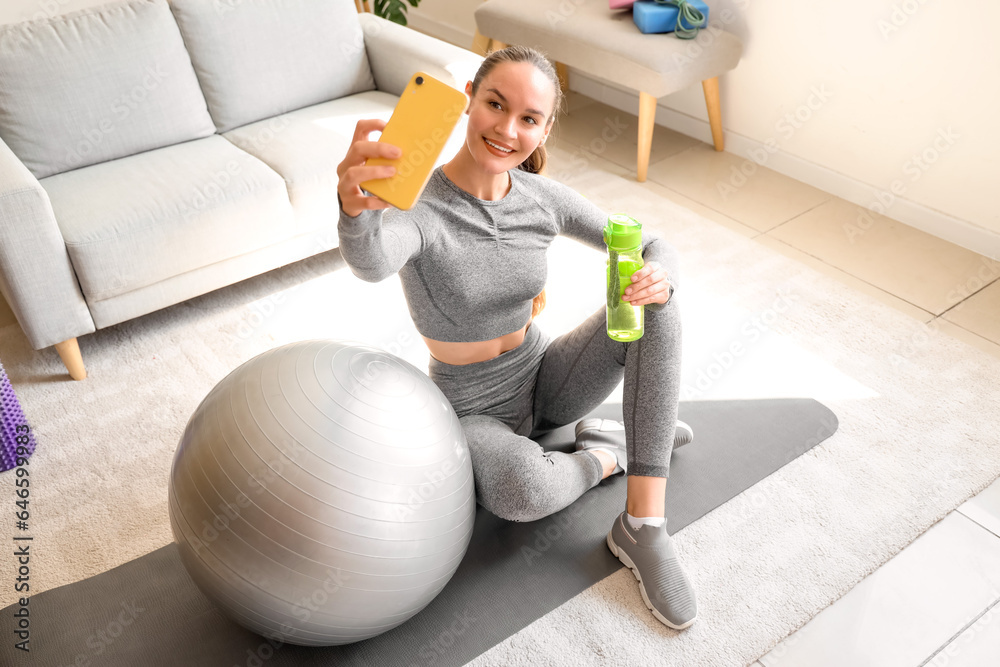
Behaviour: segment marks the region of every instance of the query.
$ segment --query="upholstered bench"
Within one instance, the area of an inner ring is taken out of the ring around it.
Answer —
[[[717,76],[735,67],[742,54],[742,40],[721,28],[735,17],[726,9],[717,17],[710,15],[709,23],[694,40],[680,40],[673,34],[642,34],[635,25],[630,10],[610,10],[607,0],[488,0],[474,11],[478,31],[473,49],[482,53],[511,44],[535,47],[556,62],[564,88],[569,67],[591,76],[639,91],[637,178],[641,183],[646,180],[657,99],[700,81],[703,87],[715,150],[724,150]]]

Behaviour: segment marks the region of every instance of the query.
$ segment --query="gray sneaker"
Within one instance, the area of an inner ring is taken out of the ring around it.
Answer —
[[[596,448],[606,449],[612,451],[618,462],[611,474],[613,475],[625,472],[627,468],[627,451],[625,441],[624,423],[612,420],[597,418],[588,418],[577,423],[575,428],[576,436],[576,452]]]
[[[697,610],[694,589],[675,554],[670,537],[666,531],[666,525],[659,527],[643,525],[636,531],[632,530],[626,519],[626,513],[622,512],[616,519],[607,537],[607,543],[612,553],[623,563],[630,568],[638,581],[641,594],[646,605],[657,619],[673,629],[680,630],[688,627],[696,620]]]
[[[598,447],[618,448],[624,451],[626,447],[625,438],[625,430],[623,422],[608,419],[594,418],[586,418],[577,423],[575,429],[577,446],[577,450],[586,449],[590,447]],[[677,448],[690,443],[693,439],[693,429],[683,421],[677,421],[676,425],[673,448]],[[584,436],[582,441],[580,436]]]

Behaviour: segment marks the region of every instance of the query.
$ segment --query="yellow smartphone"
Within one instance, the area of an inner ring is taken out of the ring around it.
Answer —
[[[409,81],[378,141],[397,146],[403,151],[397,159],[369,158],[365,164],[373,166],[392,165],[397,168],[396,174],[389,178],[368,180],[359,184],[362,189],[381,198],[400,209],[409,210],[421,195],[440,154],[465,110],[469,101],[466,94],[423,72],[417,72]]]

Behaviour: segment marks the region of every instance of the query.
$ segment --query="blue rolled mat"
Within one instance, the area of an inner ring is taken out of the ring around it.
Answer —
[[[633,4],[633,20],[641,33],[648,34],[674,32],[679,12],[678,6],[657,3],[652,0],[639,0]],[[700,0],[689,0],[689,4],[702,12],[705,17],[705,24],[707,25],[709,14],[709,7]],[[705,26],[693,26],[686,19],[682,19],[682,27],[692,29]]]

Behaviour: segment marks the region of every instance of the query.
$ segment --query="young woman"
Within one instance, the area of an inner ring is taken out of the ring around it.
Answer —
[[[664,519],[665,487],[672,447],[690,439],[690,431],[677,427],[681,330],[676,301],[677,256],[671,246],[651,233],[643,232],[644,267],[635,273],[623,299],[646,308],[645,335],[633,343],[615,342],[607,336],[604,305],[574,330],[553,340],[531,324],[533,302],[546,283],[546,248],[557,234],[567,235],[603,252],[607,214],[569,188],[539,174],[547,159],[544,147],[562,98],[555,70],[541,53],[513,46],[489,55],[465,90],[470,98],[466,142],[452,160],[434,171],[417,205],[405,212],[361,191],[360,182],[392,176],[392,166],[364,166],[367,157],[399,158],[399,148],[367,139],[386,124],[378,120],[359,120],[348,154],[338,167],[341,214],[338,227],[342,254],[356,276],[374,282],[399,272],[412,319],[430,351],[429,375],[451,402],[462,423],[470,449],[478,502],[503,519],[531,522],[564,508],[608,475],[627,472],[627,504],[608,534],[609,549],[636,573],[644,601],[660,621],[678,630],[689,626],[696,617],[695,593],[673,550]],[[530,437],[583,418],[615,389],[624,375],[624,440],[608,420],[586,420],[577,425],[577,452],[546,452]]]

